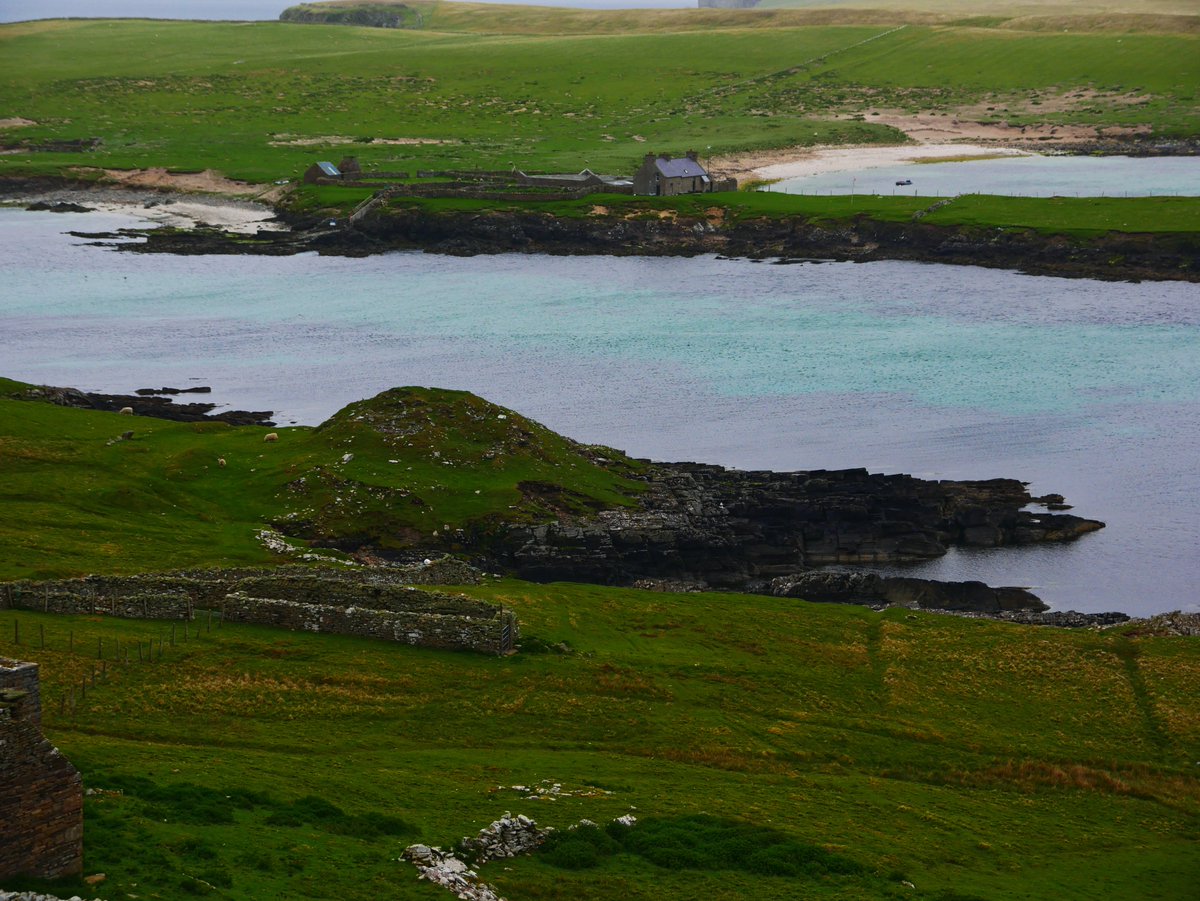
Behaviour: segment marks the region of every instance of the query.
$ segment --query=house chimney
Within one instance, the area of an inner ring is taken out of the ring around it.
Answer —
[[[686,153],[686,157],[690,160],[694,162],[698,162],[697,153],[693,150],[688,150]]]
[[[655,161],[656,156],[653,152],[649,152],[645,154],[644,162],[650,163]]]

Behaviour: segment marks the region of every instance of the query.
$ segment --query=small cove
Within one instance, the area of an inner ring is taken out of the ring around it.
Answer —
[[[1193,461],[1200,438],[1200,315],[1195,286],[1171,283],[1119,284],[1028,277],[1002,271],[908,263],[775,265],[735,260],[512,256],[459,258],[401,252],[363,259],[140,256],[87,247],[65,230],[99,231],[129,224],[117,217],[0,210],[0,266],[7,290],[0,306],[2,375],[113,392],[154,385],[212,384],[214,400],[242,408],[278,410],[280,421],[314,424],[350,401],[398,384],[432,384],[475,391],[580,440],[609,444],[639,456],[771,469],[866,467],[934,478],[1017,477],[1031,482],[1034,493],[1063,492],[1081,515],[1107,520],[1110,528],[1070,545],[1017,551],[960,553],[908,571],[922,575],[1031,586],[1056,608],[1144,613],[1197,605],[1200,499]]]

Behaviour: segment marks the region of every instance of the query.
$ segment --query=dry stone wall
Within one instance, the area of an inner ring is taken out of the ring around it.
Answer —
[[[400,566],[374,567],[351,567],[340,569],[287,566],[272,568],[241,568],[154,573],[124,576],[91,576],[75,579],[0,583],[0,609],[24,609],[58,613],[97,613],[135,618],[190,619],[196,609],[215,609],[228,592],[244,591],[243,584],[255,584],[255,594],[263,584],[272,586],[269,596],[302,600],[290,594],[308,584],[326,586],[320,590],[332,591],[334,585],[347,586],[337,591],[356,592],[355,599],[365,597],[368,590],[417,585],[479,584],[483,579],[479,570],[454,558],[449,557]]]
[[[418,589],[411,584],[464,584],[482,581],[479,571],[459,561],[447,558],[405,566],[335,569],[296,567],[176,572],[128,576],[98,576],[49,582],[13,582],[0,585],[0,607],[66,614],[98,614],[134,618],[191,620],[197,610],[220,610],[226,620],[298,630],[362,636],[429,647],[503,654],[513,650],[519,629],[511,611],[463,596]]]
[[[83,810],[82,782],[78,770],[42,735],[37,665],[0,657],[0,880],[23,875],[47,878],[79,874],[82,870]]]
[[[0,591],[0,609],[28,610],[60,614],[100,614],[125,618],[185,620],[193,617],[193,605],[189,595],[178,591],[162,591],[145,590],[122,593],[100,593],[88,579],[47,583],[18,582],[5,584]]]
[[[511,652],[518,636],[518,625],[512,612],[495,606],[462,598],[459,613],[434,612],[443,602],[432,596],[435,600],[423,602],[419,596],[426,593],[413,591],[414,609],[406,611],[302,602],[276,598],[260,598],[238,593],[228,595],[221,606],[222,616],[227,621],[265,625],[297,631],[351,635],[400,642],[416,646],[456,650],[469,650],[498,655]]]

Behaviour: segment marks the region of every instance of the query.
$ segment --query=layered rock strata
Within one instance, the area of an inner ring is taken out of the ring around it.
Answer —
[[[564,516],[551,523],[507,527],[495,545],[502,562],[522,577],[534,580],[571,580],[628,585],[644,580],[667,580],[697,588],[723,588],[842,601],[889,601],[914,606],[946,607],[993,612],[1010,609],[1046,609],[1034,596],[1020,589],[991,589],[974,582],[935,590],[927,580],[889,579],[860,574],[857,581],[830,574],[800,575],[812,567],[834,564],[887,564],[938,558],[951,547],[998,547],[1073,540],[1104,525],[1069,514],[1025,510],[1029,504],[1064,506],[1058,495],[1034,499],[1020,481],[1005,479],[978,481],[928,481],[905,475],[872,474],[863,469],[782,473],[729,470],[704,464],[653,464],[646,469],[646,490],[635,507],[607,510],[588,517]],[[793,579],[791,590],[771,580]]]

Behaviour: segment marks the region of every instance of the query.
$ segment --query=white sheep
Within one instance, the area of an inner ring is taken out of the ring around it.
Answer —
[[[279,437],[278,433],[272,432],[268,433],[264,436],[264,442],[270,443],[278,441]]]
[[[118,411],[120,415],[134,415],[134,411],[132,407],[128,406],[122,408]]]
[[[218,457],[217,462],[219,467],[223,468],[227,465],[225,457]]]

